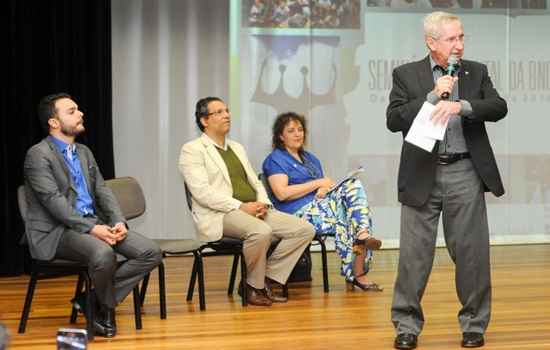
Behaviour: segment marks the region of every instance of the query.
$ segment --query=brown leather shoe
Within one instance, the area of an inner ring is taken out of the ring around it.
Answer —
[[[259,290],[249,285],[247,285],[247,300],[248,304],[259,306],[270,306],[272,305],[272,301],[266,296],[263,290]]]
[[[365,243],[366,248],[369,250],[379,250],[382,244],[383,243],[379,240],[373,237],[368,237]]]
[[[275,294],[273,290],[274,285],[280,285],[280,284],[267,278],[265,280],[265,294],[269,300],[273,302],[284,303],[288,301],[288,298],[281,295],[281,296]]]

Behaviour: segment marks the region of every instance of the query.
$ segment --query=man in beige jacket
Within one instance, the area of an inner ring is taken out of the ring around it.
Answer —
[[[264,306],[269,306],[273,302],[285,302],[286,298],[275,295],[271,289],[273,283],[285,284],[298,259],[311,241],[315,233],[313,226],[299,218],[273,209],[265,189],[252,167],[242,145],[226,138],[230,128],[230,113],[224,102],[216,97],[206,97],[197,102],[195,115],[197,125],[203,133],[199,138],[187,143],[182,147],[179,160],[179,168],[192,195],[192,215],[200,240],[208,242],[218,240],[225,236],[237,238],[244,240],[243,250],[247,267],[247,297],[250,304]],[[266,257],[273,237],[281,240],[271,255]]]

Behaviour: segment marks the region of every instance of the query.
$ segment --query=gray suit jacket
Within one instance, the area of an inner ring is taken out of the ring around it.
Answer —
[[[505,117],[507,113],[507,105],[505,100],[501,98],[492,83],[485,65],[474,61],[462,60],[459,75],[459,93],[460,99],[469,101],[472,107],[473,113],[469,117],[461,117],[464,137],[475,168],[483,182],[486,190],[491,191],[495,196],[500,196],[504,193],[504,189],[496,162],[485,127],[485,122],[495,122]],[[401,132],[405,137],[423,103],[425,102],[427,93],[433,89],[434,84],[429,55],[423,60],[406,64],[398,67],[393,71],[393,85],[387,110],[387,128],[393,132]],[[427,200],[434,184],[438,157],[436,153],[437,146],[431,154],[407,142],[403,142],[398,177],[398,198],[401,203],[411,206],[422,206]]]
[[[93,199],[97,217],[83,217],[75,208],[77,192],[63,157],[58,151],[54,143],[47,138],[30,148],[25,158],[24,169],[26,196],[28,207],[26,222],[26,236],[31,255],[34,259],[47,260],[54,258],[59,240],[65,230],[72,230],[86,235],[97,224],[102,223],[113,225],[118,222],[126,222],[117,201],[112,192],[105,184],[92,152],[83,144],[76,144],[76,150],[79,157],[89,193]]]

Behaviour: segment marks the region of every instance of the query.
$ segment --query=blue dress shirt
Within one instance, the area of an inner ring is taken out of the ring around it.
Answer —
[[[50,135],[49,138],[56,146],[58,150],[62,155],[69,170],[72,180],[77,192],[76,205],[75,209],[84,216],[95,215],[95,209],[93,204],[93,200],[87,188],[87,184],[82,172],[82,167],[74,144],[68,144]]]
[[[308,152],[303,152],[303,163],[297,160],[285,150],[275,149],[268,156],[264,161],[262,166],[263,172],[266,178],[275,174],[286,174],[288,177],[288,185],[302,184],[310,181],[324,177],[320,161],[312,154]],[[307,204],[314,200],[316,191],[311,192],[302,197],[291,200],[280,201],[273,195],[271,190],[268,187],[268,193],[272,202],[277,209],[284,212],[292,214]]]

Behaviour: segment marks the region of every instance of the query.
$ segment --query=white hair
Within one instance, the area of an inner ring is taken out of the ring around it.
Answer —
[[[435,38],[433,39],[438,39],[441,33],[440,32],[443,25],[450,22],[456,21],[460,22],[460,18],[453,14],[440,11],[436,11],[438,12],[433,12],[429,14],[425,17],[423,22],[424,32],[425,36]]]

